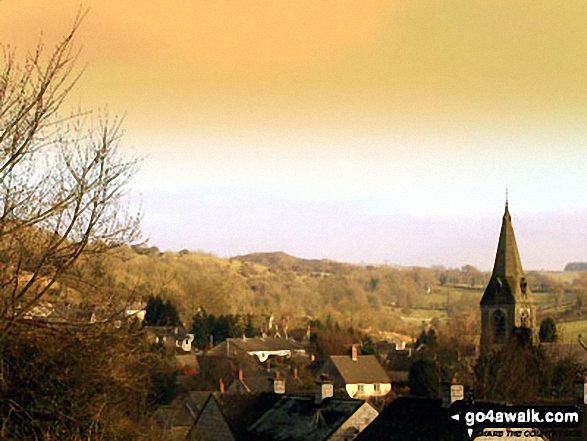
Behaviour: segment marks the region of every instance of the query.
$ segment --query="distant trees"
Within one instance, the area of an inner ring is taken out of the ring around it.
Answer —
[[[446,268],[442,266],[435,266],[433,267],[438,283],[443,286],[447,285],[451,285],[455,286],[460,285],[466,285],[472,288],[486,285],[489,277],[489,273],[483,272],[471,265],[465,265],[460,268]]]
[[[177,326],[181,324],[176,306],[169,300],[165,301],[159,296],[149,298],[145,310],[146,312],[143,324],[146,326]]]
[[[253,326],[251,315],[221,315],[217,317],[203,313],[195,315],[192,320],[191,332],[194,334],[194,344],[200,348],[205,348],[209,346],[210,338],[212,339],[213,344],[217,344],[229,338],[239,338],[243,336],[251,338],[260,335],[259,330]]]
[[[553,319],[548,317],[541,321],[539,332],[539,338],[540,342],[546,342],[550,343],[552,342],[556,342],[558,338],[556,325]]]
[[[583,272],[574,280],[572,284],[571,291],[573,295],[573,305],[578,316],[580,317],[583,311],[587,305],[587,272]]]

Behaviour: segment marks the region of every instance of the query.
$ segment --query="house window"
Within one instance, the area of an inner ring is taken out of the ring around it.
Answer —
[[[362,392],[360,393],[364,392],[364,384],[358,384],[358,392]]]
[[[380,392],[381,388],[381,385],[379,383],[375,383],[374,386],[375,393],[376,392]]]

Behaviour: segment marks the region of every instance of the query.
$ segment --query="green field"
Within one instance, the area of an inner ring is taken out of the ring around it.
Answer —
[[[557,328],[559,336],[559,341],[566,343],[573,343],[577,342],[579,334],[580,335],[584,336],[585,340],[587,340],[587,319],[581,320],[568,322],[558,323]]]

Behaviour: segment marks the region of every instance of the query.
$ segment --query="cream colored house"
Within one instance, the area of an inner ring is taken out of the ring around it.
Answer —
[[[344,389],[350,398],[363,399],[371,397],[379,397],[387,395],[391,390],[391,381],[385,370],[380,364],[375,356],[371,355],[358,355],[354,346],[350,356],[331,356],[324,366],[323,371],[328,374],[333,382],[336,389]]]

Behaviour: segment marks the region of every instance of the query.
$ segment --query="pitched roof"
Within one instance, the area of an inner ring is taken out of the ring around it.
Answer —
[[[180,403],[174,403],[173,405],[161,406],[154,412],[153,419],[160,427],[170,431],[175,428],[182,427],[189,429],[194,422],[194,418],[188,408]]]
[[[246,428],[250,425],[275,404],[280,397],[274,394],[263,393],[261,394],[224,394],[213,391],[205,403],[204,407],[212,404],[211,399],[216,404],[229,428],[235,440],[241,441],[250,440]],[[194,433],[198,439],[215,439],[216,434],[214,424],[201,424],[197,433]],[[205,418],[205,412],[201,412],[189,434],[193,433],[201,418]],[[213,433],[206,433],[209,429]]]
[[[521,277],[523,274],[523,270],[511,221],[508,205],[506,203],[505,211],[502,220],[502,224],[494,266],[493,273],[503,277]]]
[[[390,383],[390,379],[385,371],[378,361],[376,357],[372,355],[359,355],[355,361],[349,356],[330,356],[332,363],[338,371],[346,384],[357,384],[362,383],[366,384],[375,383]]]
[[[191,391],[188,393],[188,397],[185,403],[185,406],[195,419],[199,414],[208,398],[212,392],[204,391]]]
[[[296,351],[305,350],[306,345],[297,342],[290,339],[285,339],[267,337],[263,338],[249,338],[245,339],[235,338],[231,338],[226,341],[219,344],[206,353],[209,355],[220,355],[225,356],[227,353],[231,356],[236,354],[240,354],[248,352],[256,352],[263,351],[272,352],[285,350]]]
[[[258,393],[263,392],[273,392],[273,384],[274,374],[271,372],[256,370],[258,371],[247,371],[247,375],[244,376],[242,380],[237,378],[233,381],[227,389],[227,392],[242,393],[247,393],[254,392]]]
[[[502,220],[502,223],[492,275],[487,287],[481,300],[481,304],[514,304],[523,294],[520,286],[520,282],[524,276],[524,274],[509,211],[507,202]]]
[[[314,397],[286,396],[281,399],[249,428],[250,439],[261,440],[288,441],[325,440],[356,412],[365,402],[361,400],[326,399],[316,405]]]

